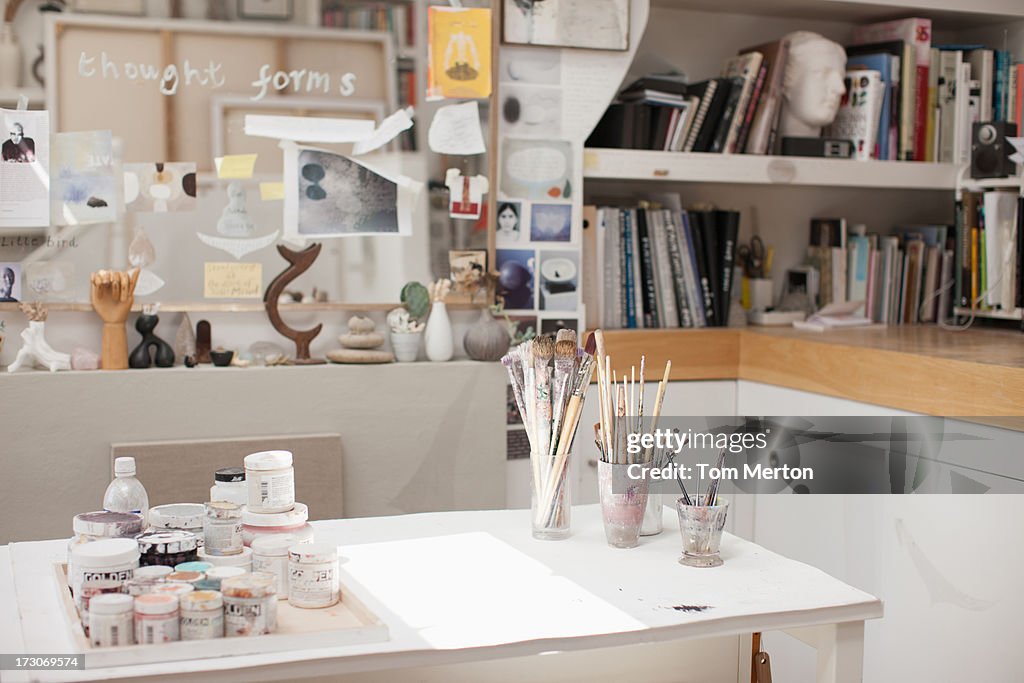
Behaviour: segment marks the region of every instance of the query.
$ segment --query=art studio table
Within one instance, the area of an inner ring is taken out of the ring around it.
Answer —
[[[670,680],[645,671],[658,664],[659,656],[644,656],[629,648],[672,648],[672,652],[692,651],[692,665],[673,680],[694,680],[693,672],[717,670],[701,660],[721,655],[722,650],[702,643],[733,643],[725,649],[730,676],[701,679],[749,681],[751,632],[783,630],[818,648],[818,681],[860,682],[863,664],[864,620],[882,617],[881,601],[820,571],[728,534],[722,540],[723,567],[710,569],[685,568],[677,563],[681,545],[674,509],[664,508],[665,531],[628,551],[607,547],[597,505],[573,509],[573,537],[563,541],[536,541],[531,536],[528,510],[450,512],[313,522],[317,540],[339,544],[346,580],[359,586],[358,596],[388,624],[390,640],[379,643],[67,672],[0,672],[2,681],[156,680],[225,681],[296,680],[306,677],[347,675],[358,681],[405,680],[415,669],[419,680],[520,680],[531,665],[530,678],[552,676],[558,657],[569,657],[578,679],[605,680],[614,667],[600,663],[613,651],[628,659],[629,680]],[[64,559],[66,540],[15,543],[0,549],[0,653],[72,653],[70,632],[60,604],[52,563]]]

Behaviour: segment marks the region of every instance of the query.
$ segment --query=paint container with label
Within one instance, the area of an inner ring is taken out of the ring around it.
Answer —
[[[181,640],[198,640],[224,637],[224,624],[223,601],[221,592],[206,590],[201,590],[184,595],[180,599],[180,632]]]
[[[242,530],[242,507],[238,504],[227,502],[207,502],[206,507],[206,515],[204,521],[204,552],[209,555],[234,555],[242,552],[243,545]]]
[[[323,608],[336,604],[340,598],[337,547],[331,544],[316,543],[312,544],[298,544],[289,548],[289,592],[288,601],[291,606],[302,608]]]
[[[89,619],[89,631],[91,644],[95,647],[108,647],[130,645],[134,643],[134,633],[133,616],[134,600],[131,596],[120,593],[96,595],[90,602]]]
[[[273,534],[256,538],[253,542],[252,548],[253,556],[253,571],[271,573],[278,577],[278,599],[287,599],[289,592],[289,548],[297,544],[295,537],[289,534]]]
[[[73,528],[74,536],[68,541],[68,553],[69,559],[74,548],[83,544],[108,538],[132,538],[143,531],[143,515],[136,513],[125,513],[102,511],[77,514],[73,519]]]
[[[177,596],[169,594],[148,594],[134,598],[134,617],[135,639],[138,644],[153,644],[178,641],[180,636],[179,623],[179,600]]]
[[[221,587],[224,603],[225,637],[241,637],[261,635],[275,632],[277,627],[277,577],[272,574],[259,572],[222,580]]]
[[[142,566],[135,570],[133,577],[125,584],[126,592],[133,597],[152,592],[155,587],[165,583],[165,577],[175,571],[171,567],[160,565]]]
[[[190,561],[175,566],[173,571],[187,571],[204,573],[209,570],[212,566],[210,563],[200,561]]]
[[[203,545],[203,525],[205,514],[205,505],[198,503],[176,503],[157,506],[150,509],[149,518],[150,530],[175,530],[192,532],[197,538],[199,547]]]
[[[224,567],[229,566],[242,568],[247,572],[251,571],[252,567],[252,552],[250,548],[243,547],[242,552],[234,555],[212,555],[206,554],[204,549],[200,549],[198,555],[199,560],[210,564],[216,567]]]
[[[103,595],[116,594],[123,594],[125,587],[125,582],[111,579],[91,579],[87,578],[81,586],[76,600],[76,604],[79,610],[79,618],[86,636],[90,636],[90,606],[93,598]]]
[[[139,548],[134,539],[104,539],[76,546],[69,561],[69,585],[77,602],[80,596],[82,585],[87,581],[112,580],[123,583],[132,578],[134,570],[139,566]]]
[[[296,502],[293,509],[287,512],[266,514],[252,512],[247,509],[242,511],[243,533],[243,541],[246,546],[251,546],[256,538],[273,535],[292,535],[295,539],[294,543],[313,543],[314,532],[312,526],[308,522],[308,508],[304,503]]]
[[[221,567],[212,567],[207,571],[203,580],[197,586],[197,590],[209,590],[220,591],[222,581],[229,578],[246,574],[247,570],[241,567],[234,567],[225,566]]]
[[[181,583],[193,586],[194,589],[204,578],[204,573],[195,571],[175,571],[165,577],[165,582],[170,583]]]
[[[191,532],[180,530],[161,530],[147,532],[136,537],[138,549],[141,553],[140,564],[145,566],[154,565],[161,565],[173,567],[185,562],[197,560],[197,537]]]
[[[292,509],[295,503],[294,471],[292,466],[293,458],[292,452],[281,450],[253,453],[244,458],[248,496],[247,508],[251,512],[264,514],[285,512]]]
[[[150,594],[166,594],[179,598],[186,594],[193,592],[196,588],[192,585],[187,583],[173,583],[165,582],[151,590]]]
[[[233,467],[220,469],[215,472],[215,483],[210,490],[210,501],[232,502],[241,505],[246,505],[248,501],[248,493],[244,468]]]

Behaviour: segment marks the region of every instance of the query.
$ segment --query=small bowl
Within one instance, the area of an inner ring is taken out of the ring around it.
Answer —
[[[220,367],[225,367],[230,365],[235,352],[231,350],[211,350],[210,355],[213,365]]]

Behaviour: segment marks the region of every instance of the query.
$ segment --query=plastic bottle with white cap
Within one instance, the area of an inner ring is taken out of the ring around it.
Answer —
[[[149,504],[146,490],[136,477],[136,465],[134,457],[119,457],[115,459],[114,468],[115,479],[109,484],[104,496],[103,509],[112,512],[139,513],[148,521]]]

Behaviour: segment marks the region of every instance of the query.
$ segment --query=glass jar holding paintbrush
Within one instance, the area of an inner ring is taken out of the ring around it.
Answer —
[[[723,564],[720,554],[721,539],[728,512],[728,502],[718,495],[721,478],[720,474],[711,480],[704,494],[698,490],[696,497],[691,497],[681,480],[679,483],[682,495],[678,498],[676,504],[680,525],[683,547],[679,563],[691,567],[717,567]],[[727,450],[723,448],[719,454],[716,467],[713,471],[721,473],[725,460]]]
[[[576,332],[563,328],[556,337],[542,336],[513,348],[501,359],[509,374],[513,392],[531,447],[532,498],[531,511],[533,537],[544,540],[559,540],[569,537],[571,516],[571,496],[568,460],[593,368],[593,335],[589,338],[586,350],[577,346]]]

